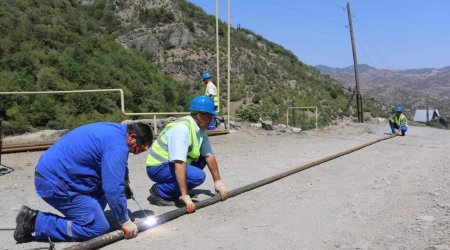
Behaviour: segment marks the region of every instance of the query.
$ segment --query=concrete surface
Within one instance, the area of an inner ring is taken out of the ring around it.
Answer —
[[[390,139],[267,185],[181,217],[140,234],[135,239],[118,241],[105,249],[363,249],[450,249],[450,131],[421,127],[411,127],[406,136]],[[387,125],[345,123],[335,125],[317,132],[307,132],[299,134],[288,134],[245,127],[227,135],[211,137],[213,148],[218,159],[223,181],[230,190],[259,180],[385,136],[389,130]],[[11,173],[0,176],[0,229],[15,228],[15,215],[22,204],[45,211],[57,212],[37,197],[34,190],[33,179],[34,166],[42,152],[32,152],[2,155],[2,164],[15,169]],[[149,195],[148,190],[153,183],[146,176],[144,163],[146,154],[130,157],[129,162],[131,178],[137,200],[151,214],[159,215],[175,208],[152,206],[147,200]],[[16,245],[12,235],[13,231],[1,230],[0,235],[0,249],[29,249],[48,246],[48,243],[35,242]],[[206,199],[213,189],[213,184],[208,171],[206,182],[198,188],[198,200]],[[143,216],[131,199],[129,205],[130,214],[138,220]],[[56,249],[62,249],[75,243],[56,243]],[[111,220],[112,229],[117,229],[117,223]]]

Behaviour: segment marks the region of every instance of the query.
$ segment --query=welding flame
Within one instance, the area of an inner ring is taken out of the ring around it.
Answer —
[[[158,224],[157,218],[153,217],[154,216],[150,216],[146,218],[144,222],[147,226],[153,226],[157,225],[157,222]]]

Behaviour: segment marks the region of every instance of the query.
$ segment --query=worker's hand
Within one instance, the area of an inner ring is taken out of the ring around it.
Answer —
[[[126,239],[130,239],[136,237],[138,233],[138,229],[136,224],[134,223],[129,219],[125,222],[126,223],[121,224],[122,230],[124,234],[124,238]]]
[[[225,186],[221,180],[216,180],[218,181],[215,181],[214,185],[216,193],[218,193],[222,201],[226,200],[227,198],[227,192]]]
[[[179,199],[186,205],[186,209],[187,213],[191,213],[195,212],[196,208],[196,206],[194,202],[191,199],[189,195],[181,195]]]
[[[131,186],[129,181],[125,181],[125,185],[124,189],[125,195],[127,199],[131,199],[134,195],[132,186]]]

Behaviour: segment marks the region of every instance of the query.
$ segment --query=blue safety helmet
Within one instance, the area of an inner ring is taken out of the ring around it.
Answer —
[[[213,76],[209,73],[207,72],[203,74],[202,77],[203,80],[208,79],[209,79]]]
[[[403,110],[402,106],[397,106],[395,110],[397,112],[403,112]]]
[[[215,110],[215,108],[214,103],[212,99],[206,96],[197,96],[192,99],[189,109],[192,112],[202,112],[209,113],[212,115],[217,115],[217,113]]]

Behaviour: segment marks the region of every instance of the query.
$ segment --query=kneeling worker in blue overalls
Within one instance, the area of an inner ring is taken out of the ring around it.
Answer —
[[[128,159],[129,153],[138,154],[147,150],[153,140],[152,128],[147,124],[143,123],[124,124],[104,122],[100,122],[79,127],[65,135],[41,156],[35,171],[35,186],[37,194],[46,202],[62,213],[65,217],[38,211],[23,205],[16,218],[17,227],[13,235],[18,244],[33,241],[33,234],[36,241],[45,241],[49,238],[54,241],[83,241],[108,233],[110,226],[103,212],[107,203],[113,214],[121,225],[125,238],[134,238],[138,232],[136,224],[131,221],[128,215],[127,201],[133,194],[129,186],[128,175]]]
[[[214,103],[211,98],[204,96],[197,96],[191,101],[190,108],[191,115],[183,117],[167,125],[160,134],[149,150],[149,154],[146,161],[148,177],[156,183],[150,189],[151,198],[156,205],[165,206],[175,205],[178,200],[185,204],[187,213],[193,213],[196,209],[196,205],[191,199],[188,191],[203,183],[206,177],[203,168],[207,165],[214,181],[215,190],[223,201],[227,198],[227,191],[221,179],[217,162],[215,157],[212,152],[207,132],[208,125],[212,116],[216,114]]]
[[[408,129],[408,121],[406,117],[403,113],[403,109],[401,106],[397,106],[395,110],[395,114],[389,119],[389,123],[392,133],[393,134],[400,135],[404,136]]]

